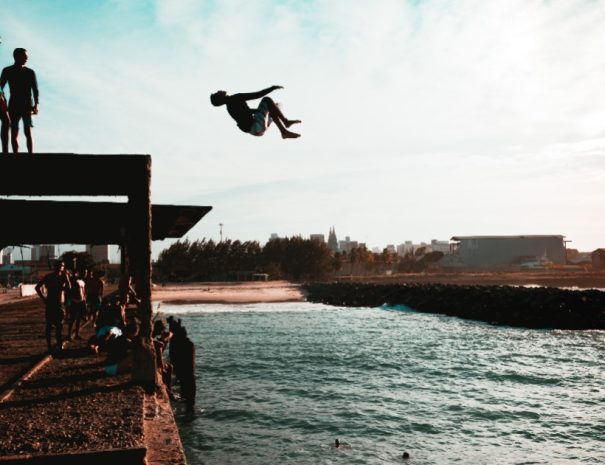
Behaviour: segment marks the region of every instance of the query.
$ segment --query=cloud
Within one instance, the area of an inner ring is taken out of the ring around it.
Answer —
[[[586,211],[603,207],[599,188],[603,178],[605,77],[604,3],[578,1],[530,2],[518,0],[484,2],[479,0],[406,2],[397,0],[363,1],[188,1],[124,2],[116,0],[74,10],[69,1],[62,10],[49,1],[34,8],[18,5],[2,18],[5,43],[27,43],[42,85],[42,112],[35,122],[39,150],[84,152],[151,153],[154,157],[154,200],[165,202],[211,199],[214,217],[234,226],[230,237],[263,239],[271,232],[320,232],[335,224],[338,230],[376,245],[476,233],[565,232],[587,248],[598,246],[605,221]],[[220,88],[236,91],[250,91],[281,83],[286,89],[275,93],[287,115],[303,119],[301,140],[283,142],[274,129],[261,139],[240,133],[222,109],[209,106],[208,93]],[[215,234],[209,218],[207,231],[201,222],[196,234]],[[243,186],[258,186],[236,198]]]

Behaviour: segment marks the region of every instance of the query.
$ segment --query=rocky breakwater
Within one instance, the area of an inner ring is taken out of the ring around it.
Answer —
[[[555,288],[530,288],[507,286],[470,286],[431,284],[382,284],[360,283],[313,283],[303,285],[308,301],[338,306],[357,307],[368,307],[404,305],[416,311],[427,313],[436,313],[468,319],[484,321],[491,324],[532,328],[575,329],[605,329],[605,292],[594,290],[570,290]]]

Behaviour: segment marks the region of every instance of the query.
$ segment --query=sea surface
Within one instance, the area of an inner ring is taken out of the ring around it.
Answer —
[[[405,308],[342,308],[306,303],[281,303],[277,304],[161,306],[164,317],[171,313],[181,318],[195,344],[198,382],[196,413],[190,418],[178,404],[176,416],[189,464],[472,464],[604,464],[605,460],[605,331],[530,330],[495,326],[438,315],[416,313]],[[338,448],[332,447],[336,438],[348,445]],[[400,458],[405,450],[412,456],[408,461]]]

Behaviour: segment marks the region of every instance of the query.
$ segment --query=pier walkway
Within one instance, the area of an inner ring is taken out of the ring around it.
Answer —
[[[0,333],[0,364],[2,368],[0,382],[4,388],[0,393],[0,430],[5,432],[0,439],[0,464],[93,464],[97,463],[165,465],[186,463],[170,404],[162,390],[147,396],[141,388],[132,384],[129,375],[112,377],[105,374],[103,366],[104,356],[96,355],[86,347],[86,341],[93,333],[89,324],[80,331],[83,339],[69,343],[61,356],[55,358],[45,355],[43,308],[40,302],[30,299],[18,305],[13,303],[0,306],[3,323]]]
[[[84,341],[73,342],[58,358],[45,355],[44,310],[39,299],[0,307],[0,430],[7,433],[0,437],[0,463],[37,464],[61,463],[162,464],[185,463],[173,414],[161,387],[151,396],[146,397],[142,389],[132,384],[129,375],[114,377],[105,376],[102,359],[86,349]],[[0,229],[0,248],[25,244],[115,244],[120,247],[122,275],[132,275],[140,302],[138,306],[141,334],[148,342],[150,337],[152,317],[151,296],[151,245],[153,240],[183,237],[212,207],[189,205],[155,205],[151,203],[151,155],[99,155],[63,153],[0,157],[0,171],[7,174],[0,185],[0,217],[18,219]],[[138,377],[148,385],[158,380],[153,364],[140,362],[146,357],[138,359]],[[113,202],[80,200],[82,197],[113,197]],[[82,335],[86,341],[92,334],[92,328],[85,328]],[[66,196],[72,200],[58,200]]]

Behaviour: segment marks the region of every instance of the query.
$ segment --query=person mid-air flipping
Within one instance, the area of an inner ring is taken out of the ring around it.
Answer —
[[[215,106],[226,105],[228,113],[237,122],[237,126],[244,132],[249,133],[255,136],[261,136],[265,133],[272,121],[274,121],[284,139],[289,138],[297,138],[301,135],[287,130],[291,125],[302,122],[299,120],[290,120],[285,117],[278,106],[270,97],[266,97],[266,95],[277,89],[283,89],[283,86],[272,86],[259,92],[247,93],[240,93],[229,95],[223,90],[218,91],[210,95],[211,103]],[[262,98],[257,109],[251,109],[246,102],[249,100],[253,100]]]

